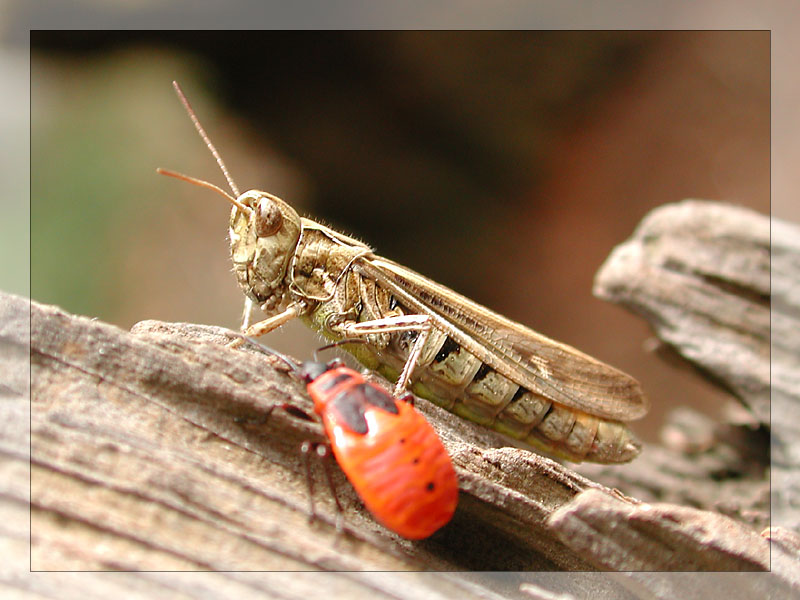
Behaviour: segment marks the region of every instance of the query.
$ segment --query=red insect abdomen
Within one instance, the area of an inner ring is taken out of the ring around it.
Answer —
[[[384,526],[409,539],[421,539],[431,535],[451,519],[458,501],[458,481],[449,456],[434,429],[410,404],[395,399],[384,390],[365,382],[357,372],[346,369],[335,369],[324,374],[308,386],[320,415],[337,461],[368,509]],[[366,420],[366,432],[360,433],[349,426],[344,414],[349,406],[336,405],[332,400],[357,402],[364,396],[356,391],[360,383],[371,386],[389,402],[397,407],[397,415],[368,403],[363,415]]]
[[[384,526],[409,539],[421,539],[429,536],[448,522],[454,513],[458,498],[458,483],[450,458],[436,433],[427,421],[407,403],[398,402],[399,414],[395,415],[376,409],[367,412],[368,434],[357,434],[347,431],[339,425],[333,424],[334,431],[328,432],[333,444],[334,455],[366,506]]]

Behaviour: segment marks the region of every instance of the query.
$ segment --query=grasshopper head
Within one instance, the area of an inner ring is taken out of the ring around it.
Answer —
[[[268,193],[256,190],[251,190],[241,194],[232,208],[229,233],[234,271],[240,286],[246,295],[257,302],[268,314],[283,308],[289,302],[287,271],[290,261],[294,254],[301,232],[301,220],[295,210],[281,199]]]
[[[238,282],[246,295],[268,313],[273,314],[286,307],[289,301],[289,286],[286,276],[288,265],[295,251],[301,232],[301,221],[299,215],[285,202],[269,193],[253,190],[240,194],[221,157],[208,136],[186,97],[177,82],[173,81],[173,86],[202,139],[216,160],[229,185],[233,195],[209,182],[164,169],[156,169],[159,173],[173,177],[213,190],[223,196],[233,205],[230,220],[230,233],[231,253]]]

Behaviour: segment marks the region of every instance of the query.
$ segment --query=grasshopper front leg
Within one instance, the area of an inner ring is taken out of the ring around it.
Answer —
[[[238,337],[232,340],[227,346],[234,348],[241,346],[244,342],[244,337],[258,337],[266,334],[280,327],[289,321],[299,316],[306,308],[303,303],[298,302],[292,304],[284,311],[278,314],[248,326],[247,320],[243,319],[241,330],[243,337]],[[245,304],[245,316],[249,314],[250,305]]]
[[[300,303],[293,303],[284,311],[278,314],[258,322],[246,328],[243,328],[243,334],[247,337],[258,337],[266,334],[280,327],[289,321],[299,316],[304,311],[305,307]]]
[[[240,331],[244,332],[248,330],[251,324],[252,312],[258,308],[257,303],[248,296],[245,297],[241,322]]]
[[[399,397],[406,393],[413,371],[419,360],[421,353],[430,334],[432,326],[431,318],[426,315],[401,315],[362,322],[347,321],[333,327],[334,331],[344,338],[366,336],[364,335],[409,331],[418,331],[419,333],[410,352],[395,386],[394,396]]]

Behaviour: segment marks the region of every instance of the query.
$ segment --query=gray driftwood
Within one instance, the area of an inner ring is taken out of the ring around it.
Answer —
[[[631,239],[616,248],[598,273],[594,292],[601,298],[622,304],[646,318],[661,340],[738,397],[761,423],[768,424],[770,413],[770,357],[779,377],[772,389],[796,395],[798,379],[792,366],[796,366],[800,340],[797,320],[776,323],[781,342],[776,345],[780,352],[770,356],[770,220],[747,209],[709,202],[688,200],[681,203],[664,206],[650,213],[638,227]],[[785,224],[785,234],[773,239],[774,267],[788,277],[798,274],[798,233]],[[774,292],[782,296],[777,306],[792,304],[795,311],[799,305],[797,294],[787,280],[783,286],[776,285]]]
[[[735,396],[750,418],[741,418],[742,411],[732,411],[728,423],[695,427],[694,439],[705,438],[701,443],[707,451],[685,452],[709,479],[690,475],[694,491],[684,490],[678,481],[657,487],[688,494],[696,506],[708,506],[709,480],[725,482],[725,487],[715,492],[723,511],[738,511],[745,518],[765,527],[769,515],[767,478],[762,490],[743,487],[742,482],[755,476],[764,459],[759,457],[757,438],[771,436],[772,486],[771,522],[800,532],[800,311],[800,227],[744,209],[719,203],[690,200],[656,209],[645,218],[629,241],[616,248],[598,274],[594,293],[605,299],[620,303],[646,318],[665,345]],[[650,484],[676,468],[666,469],[665,457],[655,457],[656,466]],[[684,408],[682,419],[703,420]],[[687,473],[693,467],[682,461],[676,469]]]
[[[777,527],[759,536],[769,506],[763,495],[766,470],[757,432],[731,422],[714,427],[688,412],[674,421],[676,444],[646,449],[641,458],[624,467],[580,467],[582,474],[536,454],[504,446],[501,438],[425,403],[418,404],[440,432],[457,465],[461,488],[460,506],[453,522],[426,542],[408,542],[382,529],[363,509],[338,468],[331,469],[345,509],[339,518],[328,491],[318,483],[315,498],[317,519],[312,523],[299,444],[322,435],[319,426],[277,409],[264,419],[273,404],[289,403],[310,411],[310,401],[279,361],[252,351],[229,348],[227,330],[194,325],[143,322],[131,332],[7,294],[0,299],[4,409],[0,506],[4,539],[16,566],[27,561],[25,506],[30,498],[30,566],[33,570],[214,571],[180,578],[164,573],[122,574],[113,580],[95,573],[79,579],[0,577],[0,590],[24,590],[46,597],[62,597],[66,588],[127,596],[258,597],[265,593],[293,599],[314,596],[417,598],[652,598],[781,597],[799,591],[798,539],[793,529]],[[763,239],[759,216],[726,207],[689,203],[677,206],[673,230],[664,214],[652,216],[661,228],[647,229],[647,220],[626,245],[614,252],[597,288],[653,318],[658,334],[676,347],[674,331],[701,327],[704,345],[714,348],[712,328],[699,316],[698,300],[719,316],[718,296],[740,307],[739,318],[716,319],[723,343],[763,358],[764,330]],[[713,210],[715,228],[727,212],[756,223],[721,234],[728,252],[746,249],[753,257],[735,267],[715,270],[712,251],[718,237],[686,225]],[[735,380],[726,381],[765,428],[763,361],[752,359],[751,372],[729,369]],[[679,232],[696,241],[707,258],[683,273],[681,265],[696,255],[691,252],[661,268],[653,248]],[[660,269],[702,287],[702,294],[682,293],[685,307],[658,284]],[[687,575],[622,571],[696,570],[765,571],[773,573]],[[725,381],[723,361],[701,362],[702,353],[688,357]],[[606,277],[621,255],[630,270],[621,283]],[[785,437],[784,457],[796,457],[796,438]],[[285,573],[293,570],[351,571],[342,575]],[[31,407],[27,397],[27,348],[30,341]],[[370,573],[370,571],[448,571],[448,573]],[[788,283],[781,301],[795,308]],[[533,573],[548,570],[580,570],[583,574]],[[736,285],[727,288],[719,281],[736,276]],[[787,257],[785,273],[797,276]],[[737,503],[723,504],[735,490]],[[745,270],[755,273],[749,285]]]

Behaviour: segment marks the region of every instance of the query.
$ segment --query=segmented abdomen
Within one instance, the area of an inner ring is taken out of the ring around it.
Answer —
[[[563,406],[514,383],[478,359],[444,334],[440,334],[437,352],[425,352],[416,368],[411,388],[413,392],[460,416],[532,445],[546,452],[577,462],[586,460],[602,463],[616,463],[629,461],[639,453],[640,447],[625,423],[605,420],[590,414]],[[403,341],[401,333],[376,357],[382,363],[375,369],[394,381],[407,356],[408,341]],[[434,355],[426,360],[424,354]]]
[[[630,460],[639,454],[640,445],[624,422],[605,419],[562,405],[517,384],[484,363],[440,330],[433,328],[412,377],[411,391],[460,416],[527,443],[541,450],[574,462],[622,463]],[[351,291],[347,308],[334,301],[321,303],[307,319],[310,325],[330,337],[341,337],[326,327],[327,317],[332,314],[342,314],[344,308],[350,309],[358,321],[368,321],[398,313],[412,314],[375,283],[350,272],[338,283]],[[417,333],[408,331],[368,336],[369,345],[356,344],[345,346],[361,363],[392,381],[396,381],[407,359]]]

